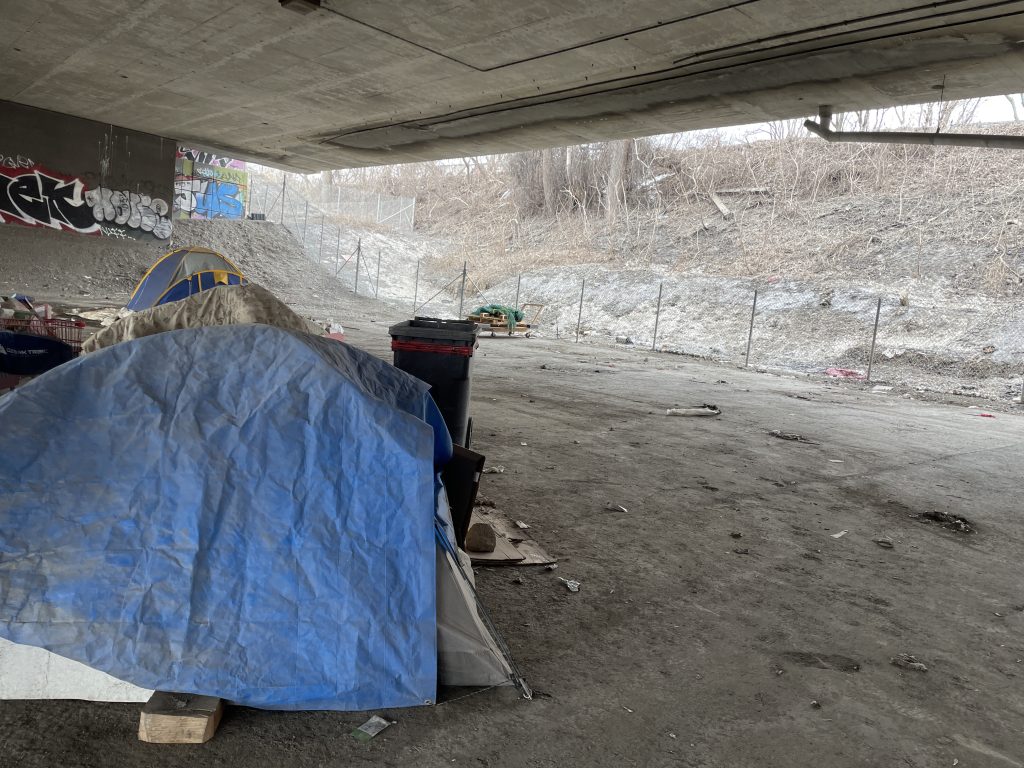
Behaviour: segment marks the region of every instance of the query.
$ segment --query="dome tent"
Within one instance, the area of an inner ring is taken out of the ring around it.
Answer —
[[[453,543],[446,501],[434,474],[434,432],[427,422],[426,385],[360,350],[317,337],[262,324],[179,329],[120,343],[68,363],[0,400],[0,416],[13,445],[0,470],[0,637],[78,661],[142,688],[198,693],[262,708],[360,710],[433,703],[438,684],[487,686],[520,681],[503,643],[477,606],[471,568]]]
[[[181,299],[219,285],[235,285],[244,284],[245,280],[240,270],[229,260],[215,251],[206,248],[190,246],[170,251],[153,264],[138,284],[126,306],[129,310],[138,311]]]

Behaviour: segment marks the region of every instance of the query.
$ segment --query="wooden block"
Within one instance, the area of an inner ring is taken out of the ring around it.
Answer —
[[[525,558],[508,539],[500,536],[496,538],[496,546],[494,551],[489,553],[473,552],[467,552],[473,564],[488,565],[510,564],[520,562]]]
[[[140,715],[138,738],[142,742],[165,744],[192,744],[203,743],[212,738],[219,724],[223,711],[223,701],[216,697],[156,691],[144,706]]]

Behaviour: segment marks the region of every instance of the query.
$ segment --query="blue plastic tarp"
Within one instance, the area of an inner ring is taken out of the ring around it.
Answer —
[[[437,679],[433,458],[434,432],[425,422],[426,386],[411,376],[344,344],[255,324],[178,330],[126,342],[70,362],[0,398],[5,449],[0,467],[0,635],[14,642],[42,647],[143,687],[219,696],[237,703],[265,708],[358,710],[429,703],[435,699]]]

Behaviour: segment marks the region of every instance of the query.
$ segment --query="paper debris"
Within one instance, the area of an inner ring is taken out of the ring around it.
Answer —
[[[378,716],[374,715],[362,725],[352,731],[352,736],[361,741],[369,741],[393,723]]]
[[[580,591],[581,582],[573,579],[566,579],[559,576],[559,581],[563,583],[567,588],[571,592],[576,593]]]

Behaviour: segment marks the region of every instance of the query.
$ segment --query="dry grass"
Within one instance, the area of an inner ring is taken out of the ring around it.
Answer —
[[[833,144],[781,130],[781,138],[731,145],[712,132],[684,147],[648,141],[637,142],[624,190],[626,204],[611,222],[606,215],[607,146],[571,148],[566,155],[569,173],[557,196],[557,211],[545,214],[538,153],[335,173],[384,193],[417,196],[417,228],[452,243],[440,269],[455,272],[466,260],[484,288],[514,273],[547,266],[593,262],[633,266],[657,265],[682,271],[742,277],[809,276],[857,277],[890,281],[944,275],[964,291],[1001,295],[1018,292],[1024,282],[1024,153],[951,147]],[[722,195],[734,215],[726,221],[708,199],[711,192],[738,188],[765,188],[765,194]],[[1024,134],[1022,124],[960,127],[956,130]],[[333,179],[310,177],[313,187]]]

